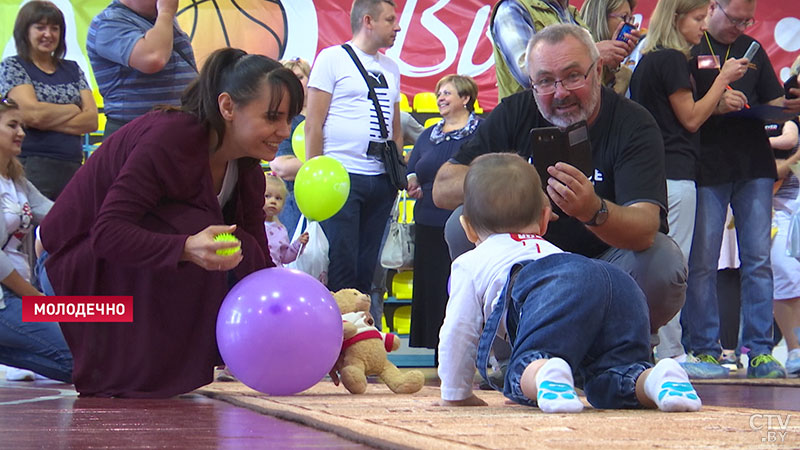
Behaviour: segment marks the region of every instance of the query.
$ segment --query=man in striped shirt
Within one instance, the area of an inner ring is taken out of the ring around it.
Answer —
[[[189,37],[179,27],[175,18],[179,0],[115,0],[97,15],[90,24],[87,40],[87,51],[100,92],[104,99],[104,109],[107,119],[105,138],[128,122],[149,111],[157,104],[179,105],[181,93],[197,74],[195,61]]]

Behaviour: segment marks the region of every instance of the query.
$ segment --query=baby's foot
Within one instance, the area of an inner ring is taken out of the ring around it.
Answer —
[[[583,404],[578,397],[573,385],[574,383],[570,367],[562,358],[552,358],[539,369],[536,375],[537,387],[537,403],[539,408],[546,413],[576,413],[582,411]]]
[[[668,412],[688,412],[700,410],[702,403],[697,393],[689,381],[688,376],[678,362],[666,357],[655,366],[645,381],[645,392],[648,397],[655,402],[660,410]]]

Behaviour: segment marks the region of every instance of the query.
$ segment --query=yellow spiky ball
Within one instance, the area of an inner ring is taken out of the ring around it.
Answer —
[[[240,243],[240,241],[233,235],[229,233],[222,233],[215,236],[214,239],[215,242],[233,242]],[[216,252],[218,255],[225,256],[232,255],[241,249],[239,245],[235,247],[218,249]]]

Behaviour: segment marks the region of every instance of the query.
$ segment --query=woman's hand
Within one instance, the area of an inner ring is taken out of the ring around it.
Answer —
[[[423,194],[420,185],[416,176],[411,176],[408,180],[408,185],[407,192],[409,197],[416,199],[422,198]]]
[[[236,225],[213,225],[208,227],[196,234],[188,237],[184,245],[182,260],[191,262],[209,271],[227,271],[233,269],[242,261],[243,257],[241,249],[237,250],[234,254],[225,256],[216,254],[217,250],[228,248],[233,248],[240,244],[233,242],[217,242],[213,240],[215,236],[222,233],[233,233],[236,229]]]
[[[309,234],[306,230],[306,232],[304,232],[299,236],[298,240],[302,245],[306,245],[308,243],[309,239]]]
[[[737,59],[731,58],[725,61],[721,69],[720,75],[725,83],[729,84],[741,78],[747,73],[749,61],[744,58]]]

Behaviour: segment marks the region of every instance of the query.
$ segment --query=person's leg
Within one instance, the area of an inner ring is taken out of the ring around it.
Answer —
[[[702,186],[697,188],[697,212],[692,247],[689,258],[689,274],[685,304],[682,315],[682,323],[688,334],[685,340],[686,350],[692,352],[703,360],[707,355],[709,361],[718,359],[721,354],[721,348],[719,342],[719,317],[716,287],[716,277],[723,230],[732,184],[710,186]]]
[[[375,321],[375,326],[382,331],[382,318],[384,315],[384,296],[387,291],[387,281],[388,269],[384,268],[380,263],[380,253],[375,268],[369,292],[371,299],[370,313]],[[390,220],[386,220],[379,248],[383,249],[388,235],[390,224]]]
[[[447,285],[450,272],[450,262],[448,250],[443,235],[443,227],[429,226],[417,223],[415,227],[415,239],[416,243],[411,317],[411,333],[409,339],[409,347],[423,347],[433,349],[438,348],[438,334],[443,322],[448,298]]]
[[[646,250],[638,252],[613,248],[608,250],[597,258],[613,264],[632,276],[646,296],[649,312],[651,334],[657,333],[658,329],[670,321],[680,310],[683,305],[685,296],[687,270],[683,254],[677,244],[670,238],[662,233],[657,233],[652,246]]]
[[[667,180],[669,236],[674,240],[679,247],[686,262],[690,252],[696,212],[696,189],[694,180]],[[669,322],[658,330],[659,344],[656,348],[656,354],[659,359],[668,358],[683,358],[685,354],[681,341],[682,330],[680,324],[680,311]]]
[[[788,373],[800,373],[800,342],[795,330],[800,331],[800,260],[786,255],[788,232],[792,209],[776,208],[772,225],[779,230],[772,240],[771,259],[773,272],[774,290],[773,312],[776,323],[786,341],[788,354],[785,366]]]
[[[357,261],[359,250],[359,242],[361,230],[359,228],[361,209],[363,208],[364,200],[369,184],[366,180],[367,176],[350,174],[350,192],[344,205],[334,216],[320,223],[329,242],[328,288],[334,292],[344,288],[356,288],[357,282]]]
[[[505,379],[504,395],[517,402],[535,405],[537,400],[542,400],[541,392],[555,394],[559,392],[568,393],[573,386],[570,367],[579,367],[587,361],[596,361],[595,365],[588,373],[602,372],[623,362],[632,362],[646,359],[649,352],[649,332],[646,303],[643,295],[635,283],[629,276],[610,264],[572,254],[557,254],[526,264],[519,272],[511,291],[512,302],[507,315],[507,328],[513,349]],[[560,370],[555,370],[556,377],[527,375],[526,382],[522,383],[522,376],[533,362],[540,359],[550,359],[549,365],[556,357],[564,361]],[[619,306],[617,296],[624,292],[627,297],[632,295],[639,301],[638,305]],[[536,380],[536,391],[541,393],[534,397],[529,381]],[[627,281],[624,286],[617,286],[612,277]],[[573,399],[561,397],[544,400],[564,401]],[[612,318],[606,313],[611,310],[619,313]],[[577,407],[571,400],[565,403]],[[632,395],[634,382],[630,382]],[[642,365],[640,372],[647,367]]]
[[[73,361],[71,354],[58,324],[54,322],[22,322],[22,300],[8,289],[3,288],[4,299],[6,307],[0,310],[0,363],[33,371],[51,379],[71,383]]]
[[[398,195],[397,191],[390,183],[387,175],[366,176],[367,187],[363,194],[364,201],[361,208],[358,226],[360,231],[358,241],[356,283],[354,287],[361,292],[369,293],[376,268],[379,264],[379,255],[381,248],[381,242],[384,230],[389,219],[394,199]]]
[[[23,163],[27,179],[32,182],[42,194],[54,201],[82,164],[75,162],[65,161],[44,157],[32,156],[24,158]]]
[[[773,281],[770,254],[771,239],[770,235],[772,204],[772,189],[774,180],[765,178],[735,182],[731,202],[736,225],[737,239],[741,264],[742,336],[742,345],[750,349],[749,357],[748,377],[785,377],[785,371],[778,361],[772,357],[773,338]]]
[[[458,206],[449,217],[445,225],[445,239],[449,249],[451,260],[455,260],[460,255],[476,247],[474,244],[468,240],[459,220],[464,206]]]

